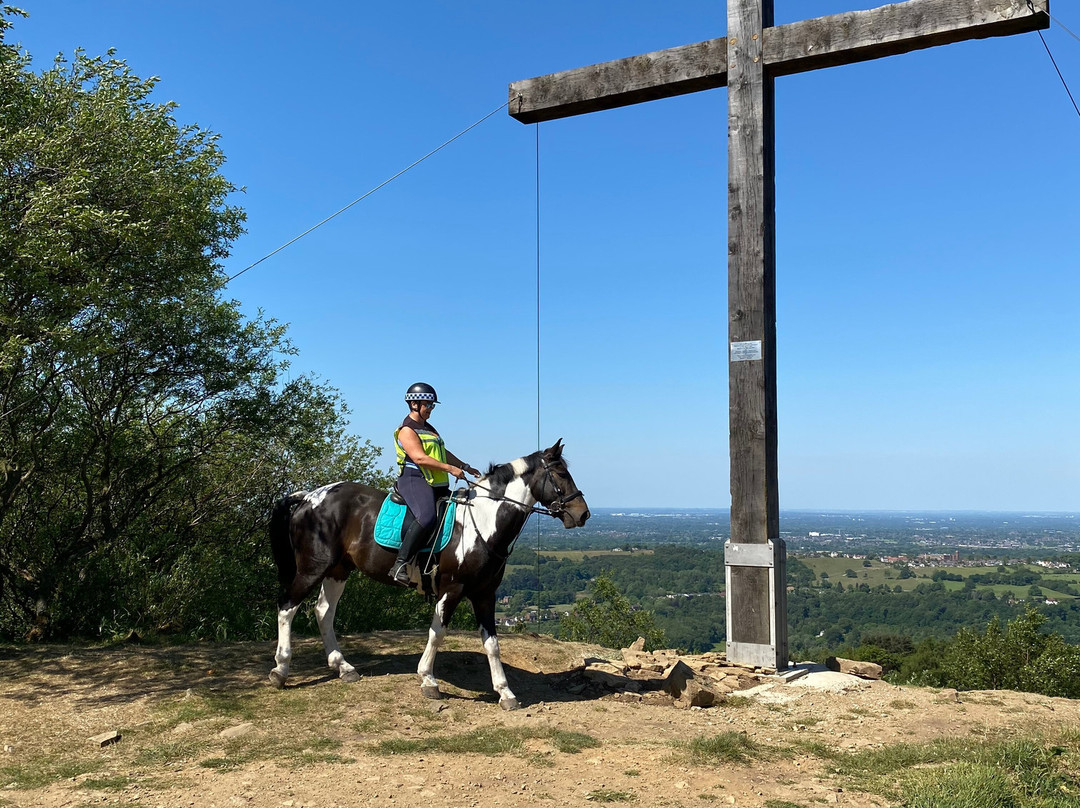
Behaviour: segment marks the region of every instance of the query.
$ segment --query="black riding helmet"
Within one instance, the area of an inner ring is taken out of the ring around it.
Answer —
[[[418,382],[410,386],[405,395],[405,402],[423,402],[438,403],[437,394],[434,388],[430,385],[422,382]]]

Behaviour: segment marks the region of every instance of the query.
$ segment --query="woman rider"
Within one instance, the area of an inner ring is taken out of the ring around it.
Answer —
[[[409,413],[395,432],[395,440],[399,473],[397,489],[405,500],[415,519],[403,537],[400,549],[390,575],[396,582],[408,585],[410,581],[406,566],[421,548],[424,540],[430,533],[436,518],[436,499],[449,494],[449,476],[464,480],[466,472],[477,478],[481,473],[448,451],[439,433],[428,421],[432,411],[438,402],[435,388],[419,381],[408,388],[404,399],[409,407]]]

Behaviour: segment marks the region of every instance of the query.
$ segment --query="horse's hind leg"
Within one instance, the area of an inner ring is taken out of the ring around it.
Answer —
[[[421,679],[421,692],[426,698],[435,699],[441,698],[437,680],[434,675],[434,661],[436,654],[446,635],[447,627],[460,600],[460,593],[448,593],[442,596],[436,604],[435,611],[429,631],[428,642],[420,660],[417,671]]]
[[[501,659],[498,638],[496,633],[494,596],[472,599],[475,614],[480,625],[480,634],[484,650],[488,658],[493,688],[500,698],[500,706],[505,710],[518,710],[520,705],[515,695],[510,688]]]
[[[339,647],[333,625],[337,605],[345,586],[345,580],[337,580],[329,576],[323,579],[321,590],[315,609],[317,619],[327,655],[328,666],[337,672],[342,680],[348,682],[358,682],[360,677],[353,666],[344,659]]]
[[[288,676],[292,653],[291,644],[291,624],[299,605],[294,605],[287,608],[279,608],[278,615],[278,643],[275,655],[276,665],[269,674],[269,683],[276,688],[282,688]]]
[[[279,596],[278,623],[278,642],[275,658],[276,665],[269,674],[269,683],[276,688],[282,688],[288,676],[292,654],[291,641],[291,624],[300,604],[323,578],[326,573],[325,566],[319,566],[316,571],[302,570],[296,574],[290,584],[282,589]]]

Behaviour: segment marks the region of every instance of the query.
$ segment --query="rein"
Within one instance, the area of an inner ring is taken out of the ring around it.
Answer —
[[[469,489],[478,489],[486,492],[486,499],[499,502],[507,502],[519,507],[527,514],[521,528],[509,544],[505,555],[488,548],[489,552],[502,559],[504,565],[509,557],[532,513],[546,514],[558,518],[564,511],[567,504],[577,498],[583,498],[583,494],[579,489],[568,495],[563,493],[555,479],[546,460],[541,457],[541,464],[546,475],[546,482],[550,483],[556,494],[557,498],[550,504],[546,506],[531,505],[503,495],[495,495],[490,488],[473,481],[465,480]],[[473,504],[466,499],[458,503],[470,508],[469,514],[472,521],[474,530],[479,534],[474,515],[471,510]]]
[[[468,487],[485,491],[489,495],[485,498],[495,501],[504,501],[516,505],[526,512],[544,514],[558,518],[565,510],[568,503],[578,498],[584,498],[580,488],[568,495],[564,493],[558,485],[548,465],[547,461],[542,458],[541,463],[547,478],[546,482],[550,483],[556,494],[556,498],[547,506],[530,505],[503,495],[494,495],[491,489],[473,481],[465,480]]]

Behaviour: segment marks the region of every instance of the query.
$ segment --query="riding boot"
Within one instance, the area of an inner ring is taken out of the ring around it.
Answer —
[[[424,526],[418,522],[413,521],[402,538],[401,544],[394,567],[390,570],[390,576],[395,582],[410,586],[411,580],[406,567],[421,548],[425,535],[430,528]]]

